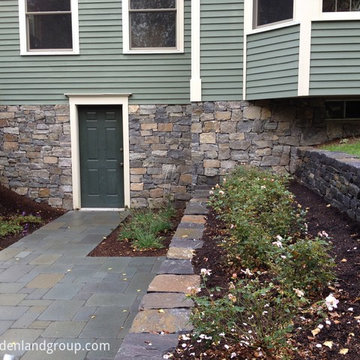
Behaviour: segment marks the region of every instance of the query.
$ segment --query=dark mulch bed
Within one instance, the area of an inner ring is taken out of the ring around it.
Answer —
[[[32,224],[21,233],[4,237],[0,237],[0,250],[2,250],[14,243],[24,236],[32,232],[60,216],[64,214],[66,211],[62,209],[55,209],[44,203],[38,203],[24,196],[21,196],[14,192],[0,185],[0,216],[5,217],[10,217],[16,215],[30,215],[39,216],[43,220],[43,224]]]
[[[295,194],[297,202],[308,210],[307,219],[309,232],[315,236],[321,231],[327,232],[332,240],[333,248],[332,253],[336,262],[336,270],[338,281],[335,289],[327,289],[324,298],[332,291],[340,301],[337,311],[332,312],[330,317],[331,325],[326,325],[323,319],[310,314],[305,321],[294,319],[296,329],[301,326],[302,330],[297,330],[293,337],[293,343],[299,350],[293,355],[293,359],[336,360],[340,359],[353,360],[360,359],[360,262],[359,258],[360,244],[360,224],[352,220],[329,205],[319,196],[298,183],[294,182],[290,186],[290,190]],[[221,262],[222,251],[217,244],[220,238],[225,236],[225,227],[216,217],[215,213],[211,212],[208,216],[206,230],[204,234],[204,247],[196,251],[196,256],[193,261],[196,273],[200,273],[201,268],[212,269],[212,274],[207,281],[208,287],[222,286],[228,283],[229,275],[229,269],[225,269]],[[206,349],[202,343],[192,342],[193,348],[189,351],[182,350],[181,342],[174,359],[221,359],[221,353],[201,355]],[[325,326],[315,338],[310,331],[315,329],[320,322]],[[244,349],[243,356],[236,359],[248,359],[255,358]],[[323,344],[327,341],[333,341],[332,350]],[[348,349],[348,353],[340,356],[339,351],[344,348]],[[196,352],[196,356],[189,355]],[[315,346],[321,344],[321,348]],[[222,296],[220,291],[217,295]],[[347,310],[352,307],[352,311]]]
[[[164,232],[158,235],[163,238],[163,243],[164,247],[161,249],[153,249],[142,251],[136,250],[132,248],[131,243],[128,239],[119,240],[119,234],[123,224],[121,224],[109,235],[93,250],[87,256],[98,257],[118,257],[122,256],[129,257],[137,257],[141,256],[146,257],[152,257],[165,256],[168,250],[170,242],[183,215],[183,210],[177,210],[176,215],[171,219],[172,227],[170,231]],[[131,221],[131,217],[128,217],[125,221]]]

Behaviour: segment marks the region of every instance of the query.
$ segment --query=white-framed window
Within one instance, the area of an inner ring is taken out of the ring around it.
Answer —
[[[294,12],[294,0],[254,0],[254,9],[253,13],[254,15],[253,24],[253,28],[256,28],[276,24],[293,20]]]
[[[184,51],[184,0],[123,0],[123,49],[124,53],[171,53]]]
[[[360,11],[360,0],[323,0],[323,12],[337,12]]]
[[[78,7],[78,0],[19,0],[19,13],[20,33],[21,55],[70,55],[79,53]]]

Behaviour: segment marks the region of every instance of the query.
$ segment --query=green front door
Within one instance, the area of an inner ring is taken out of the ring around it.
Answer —
[[[122,111],[121,107],[111,106],[82,106],[78,108],[79,115],[81,178],[81,206],[84,208],[120,208],[124,207],[124,185],[123,152],[122,115]]]

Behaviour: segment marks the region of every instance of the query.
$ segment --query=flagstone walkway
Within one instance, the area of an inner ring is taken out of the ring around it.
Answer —
[[[78,212],[71,211],[4,250],[0,252],[0,359],[6,354],[14,354],[25,360],[65,359],[88,360],[113,360],[136,315],[140,301],[164,258],[133,258],[87,257],[88,253],[100,243],[119,223],[124,214],[116,212]],[[51,346],[50,352],[56,342],[60,349],[51,354],[41,351],[3,351],[3,344],[15,346],[22,341],[24,346],[34,343]],[[76,353],[72,351],[61,351],[65,346],[71,349],[76,343],[81,344],[82,350]],[[110,344],[110,349],[106,351],[93,349],[99,348],[101,343]]]

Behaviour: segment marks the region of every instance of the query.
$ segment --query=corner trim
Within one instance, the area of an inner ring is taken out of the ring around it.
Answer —
[[[202,101],[202,93],[201,70],[201,32],[200,23],[201,19],[200,4],[200,0],[193,0],[191,6],[191,69],[190,92],[190,101],[195,102]]]
[[[130,170],[129,147],[129,130],[128,107],[128,98],[129,94],[123,94],[119,95],[113,94],[64,94],[69,97],[70,115],[71,141],[72,173],[73,199],[73,209],[81,209],[81,190],[80,167],[79,127],[78,106],[83,105],[122,105],[123,125],[123,137],[124,159],[124,203],[125,207],[130,207]]]

